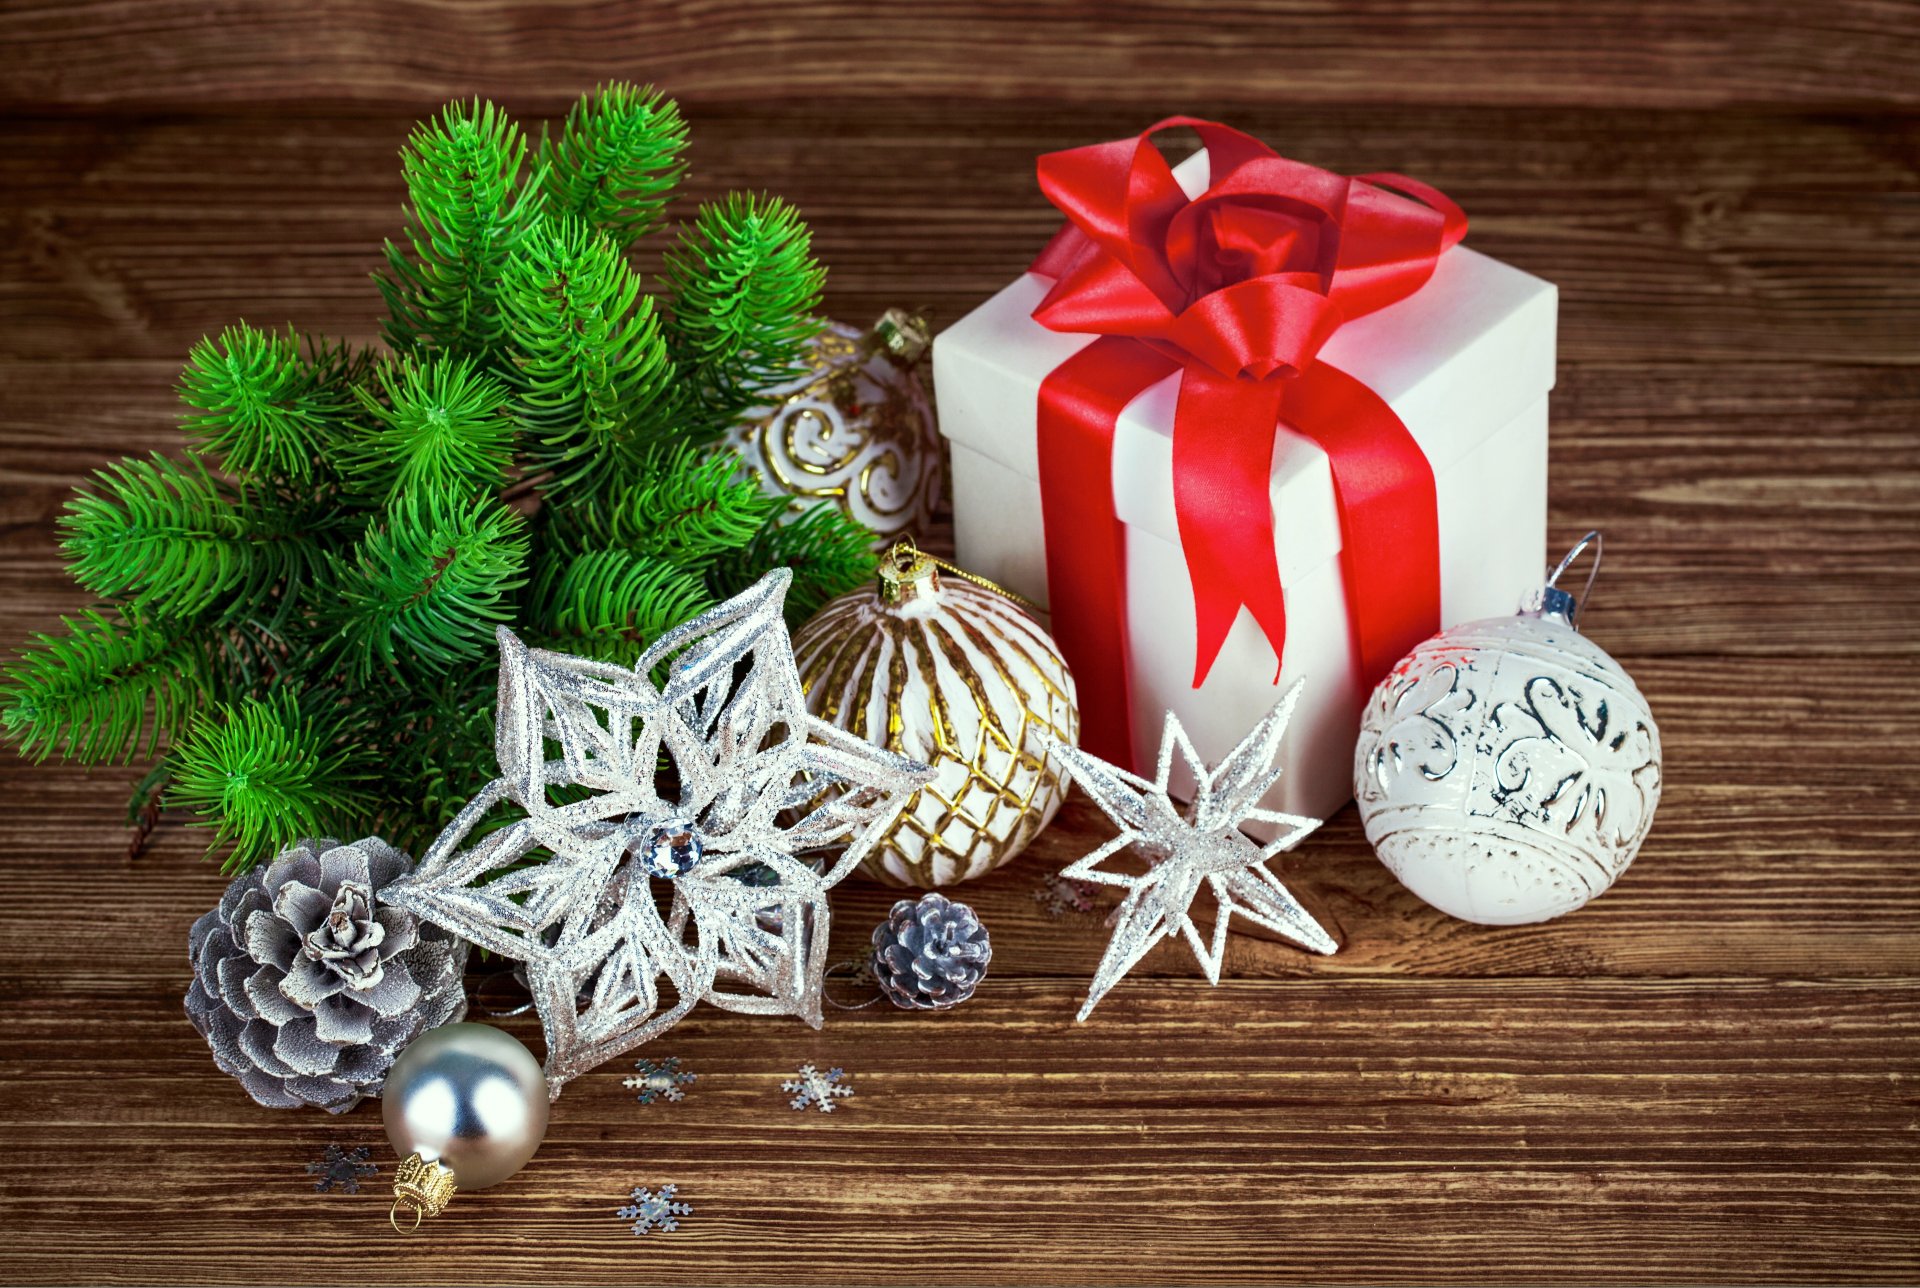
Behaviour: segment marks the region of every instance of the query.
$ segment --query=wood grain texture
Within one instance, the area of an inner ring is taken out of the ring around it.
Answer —
[[[1356,1279],[1911,1280],[1916,1165],[1889,1144],[1910,1131],[1912,1094],[1892,1072],[1920,1038],[1920,980],[1883,978],[1787,983],[1718,977],[1628,983],[1603,979],[1299,981],[1285,985],[1172,981],[1118,990],[1087,1025],[1071,1021],[1081,982],[1002,978],[965,1007],[932,1021],[887,1011],[835,1015],[824,1032],[702,1010],[674,1030],[670,1048],[701,1076],[683,1103],[638,1106],[611,1070],[590,1075],[565,1092],[537,1162],[508,1186],[458,1198],[430,1239],[404,1244],[380,1235],[381,1197],[311,1194],[297,1170],[329,1142],[381,1144],[367,1110],[338,1121],[258,1110],[212,1075],[165,982],[106,970],[13,1002],[0,1135],[10,1146],[0,1170],[13,1235],[0,1246],[0,1274],[23,1279],[205,1282],[1138,1283]],[[668,1183],[696,1208],[677,1235],[635,1239],[612,1214],[631,1185]],[[802,1061],[845,1063],[856,1094],[832,1115],[793,1113],[777,1085]],[[108,1024],[72,1014],[79,999],[120,1017]],[[93,1084],[100,1068],[115,1070],[111,1096]],[[22,1045],[55,1058],[20,1061]]]
[[[1229,118],[1299,159],[1352,173],[1394,169],[1443,187],[1471,214],[1470,244],[1554,281],[1563,293],[1561,361],[1913,363],[1920,349],[1920,118],[1628,111],[1384,108],[1290,109],[1198,98],[1184,107]],[[403,190],[396,163],[412,114],[376,111],[349,117],[261,111],[164,115],[132,127],[115,115],[19,117],[0,164],[0,354],[59,359],[152,356],[178,362],[192,340],[237,318],[372,339],[379,305],[370,280],[384,239],[398,234]],[[857,319],[909,297],[945,320],[956,318],[1023,269],[1059,222],[1033,178],[1039,153],[1137,131],[1161,114],[1154,107],[896,104],[877,117],[869,104],[841,102],[693,110],[687,203],[741,188],[776,190],[813,221],[835,311]]]
[[[667,84],[687,102],[856,97],[881,108],[931,95],[1076,101],[1126,95],[1148,103],[1227,97],[1238,103],[1394,102],[1709,105],[1748,103],[1916,105],[1920,26],[1903,0],[1835,0],[1816,7],[1784,0],[1598,0],[1551,6],[1520,0],[1374,0],[1339,5],[1290,0],[1014,4],[1001,0],[932,0],[900,8],[803,0],[324,0],[293,7],[270,0],[15,0],[0,16],[0,43],[17,55],[0,102],[181,104],[349,99],[422,105],[485,87],[556,103],[578,92],[580,79],[608,75]]]
[[[1329,959],[1239,937],[1215,990],[1174,950],[1150,955],[1083,1026],[1071,1020],[1105,939],[1097,918],[1049,919],[1032,896],[1039,879],[1107,834],[1081,798],[1018,864],[964,891],[994,932],[994,970],[976,1000],[944,1017],[832,1011],[825,1030],[698,1010],[656,1046],[701,1075],[684,1103],[637,1106],[612,1065],[568,1089],[538,1160],[510,1185],[460,1199],[425,1242],[394,1242],[378,1194],[314,1195],[301,1167],[331,1143],[385,1148],[371,1107],[341,1118],[260,1111],[217,1072],[181,1012],[186,927],[224,885],[178,825],[130,861],[120,812],[131,769],[0,765],[0,1281],[159,1283],[1654,1281],[1911,1282],[1920,1277],[1920,762],[1911,732],[1920,715],[1920,190],[1909,4],[1755,5],[1750,29],[1732,30],[1729,5],[1229,6],[1202,30],[1173,8],[920,6],[908,20],[819,5],[259,4],[0,6],[10,147],[0,151],[0,643],[84,605],[57,561],[52,524],[68,489],[118,454],[176,447],[171,387],[188,344],[239,316],[370,339],[378,243],[399,221],[394,155],[415,106],[481,84],[519,109],[547,105],[601,74],[660,75],[691,103],[695,195],[764,186],[798,200],[813,222],[840,317],[916,302],[951,320],[1018,271],[1052,227],[1031,178],[1034,153],[1126,132],[1174,107],[1228,116],[1311,162],[1420,174],[1466,202],[1477,246],[1559,283],[1564,307],[1551,455],[1553,544],[1600,525],[1610,550],[1587,629],[1637,676],[1663,725],[1668,784],[1654,832],[1633,869],[1591,908],[1545,927],[1473,928],[1422,906],[1373,859],[1348,809],[1280,868],[1343,944]],[[612,1214],[629,1186],[671,1182],[696,1206],[680,1233],[635,1239]],[[858,1093],[832,1116],[792,1113],[776,1085],[803,1061],[846,1066]],[[853,954],[894,893],[853,882],[836,892],[835,956]],[[1277,34],[1315,53],[1316,71],[1270,57]]]

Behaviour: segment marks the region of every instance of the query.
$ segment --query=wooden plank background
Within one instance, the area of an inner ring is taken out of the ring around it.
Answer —
[[[1344,944],[1331,959],[1237,939],[1217,990],[1176,953],[1155,954],[1082,1026],[1071,1019],[1104,940],[1097,921],[1046,918],[1034,885],[1104,833],[1079,801],[1020,863],[965,892],[995,933],[994,974],[974,1002],[944,1017],[834,1013],[825,1030],[699,1011],[656,1045],[701,1075],[684,1103],[637,1106],[613,1066],[568,1089],[538,1160],[509,1186],[462,1198],[421,1242],[388,1237],[379,1193],[315,1195],[301,1169],[329,1143],[385,1148],[371,1107],[342,1118],[260,1111],[214,1069],[180,1011],[186,928],[223,884],[178,828],[130,862],[120,815],[129,771],[0,764],[0,1277],[12,1282],[616,1282],[1911,1281],[1920,1276],[1920,798],[1913,728],[1920,717],[1920,15],[1911,3],[1272,3],[1129,5],[472,2],[4,2],[0,23],[0,633],[8,643],[85,602],[60,569],[51,528],[67,490],[114,455],[176,445],[171,386],[188,345],[237,317],[371,339],[378,305],[367,276],[399,217],[395,153],[411,120],[445,97],[484,93],[533,118],[608,76],[657,81],[680,97],[694,125],[692,196],[762,186],[796,199],[813,223],[839,317],[915,303],[950,321],[1016,273],[1053,225],[1030,177],[1036,152],[1120,135],[1175,110],[1226,117],[1309,162],[1418,174],[1466,204],[1475,246],[1561,284],[1564,308],[1552,440],[1552,542],[1604,527],[1610,552],[1587,629],[1637,676],[1663,724],[1669,783],[1653,835],[1631,873],[1594,906],[1550,926],[1492,930],[1447,920],[1396,886],[1345,811],[1282,869]],[[671,1182],[697,1209],[679,1233],[634,1239],[611,1214],[630,1185]],[[834,1116],[792,1114],[776,1085],[803,1061],[846,1066],[859,1092]],[[836,945],[852,953],[892,896],[851,884],[837,897]]]

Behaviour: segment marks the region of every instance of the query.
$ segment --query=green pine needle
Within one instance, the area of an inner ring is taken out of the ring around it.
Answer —
[[[694,378],[711,429],[723,429],[729,415],[753,403],[758,392],[804,373],[804,347],[821,329],[816,317],[826,272],[810,255],[810,231],[793,208],[778,198],[736,192],[721,202],[703,205],[677,248],[666,255],[666,273],[673,296],[671,346],[675,361]]]
[[[722,554],[749,544],[768,520],[788,505],[785,498],[767,495],[753,478],[742,476],[739,458],[729,450],[710,450],[681,444],[650,453],[637,480],[617,489],[600,501],[556,509],[556,522],[564,530],[555,539],[576,548],[618,548],[656,556],[682,567],[703,567]]]
[[[785,615],[790,626],[797,628],[832,598],[871,583],[878,561],[872,549],[873,533],[828,503],[820,503],[789,521],[769,520],[747,545],[717,560],[707,579],[716,599],[741,593],[769,568],[785,566],[794,574],[785,602]]]
[[[652,88],[615,82],[582,97],[572,106],[557,140],[544,131],[538,157],[546,173],[543,188],[550,212],[578,216],[628,250],[655,227],[686,166],[679,159],[687,141],[687,129],[675,103]]]
[[[178,631],[157,623],[116,621],[90,609],[77,618],[63,618],[66,635],[36,634],[37,647],[28,647],[7,670],[7,683],[0,687],[0,724],[25,754],[43,759],[58,746],[64,757],[88,764],[127,760],[136,752],[149,757],[158,748],[163,730],[177,727],[208,697],[208,667],[200,648]]]
[[[251,504],[243,491],[237,504],[208,474],[197,456],[178,463],[156,454],[149,459],[128,458],[97,473],[93,489],[76,492],[59,521],[75,580],[98,595],[126,601],[160,617],[189,618],[215,607],[261,603],[275,592],[288,596],[313,557],[311,542],[274,520],[282,518],[270,505]]]
[[[489,355],[506,337],[499,304],[500,276],[508,257],[539,221],[539,176],[522,184],[527,145],[516,123],[489,102],[449,103],[440,116],[416,127],[400,157],[410,199],[404,247],[386,243],[387,268],[375,278],[389,309],[386,336],[397,351],[433,348]]]
[[[519,389],[517,413],[526,432],[522,447],[538,468],[552,472],[551,487],[589,495],[636,473],[647,449],[665,430],[663,420],[675,375],[651,300],[640,294],[640,280],[615,243],[580,219],[568,216],[549,220],[533,231],[507,265],[502,299],[516,341],[513,362]]]
[[[208,856],[230,845],[223,872],[244,873],[298,837],[350,835],[368,818],[368,799],[332,724],[304,710],[295,694],[284,690],[266,700],[248,698],[233,706],[216,705],[195,721],[171,754],[172,769],[165,799],[170,806],[189,808],[216,826]]]
[[[489,656],[463,669],[392,688],[390,708],[407,713],[381,778],[401,797],[388,813],[388,839],[401,848],[418,854],[453,816],[500,772],[495,757],[494,709],[497,695],[496,659]],[[476,836],[492,829],[484,823]],[[498,810],[493,818],[509,822]]]
[[[407,494],[465,496],[504,487],[513,454],[514,426],[506,411],[512,395],[504,384],[477,371],[472,360],[441,355],[424,360],[405,358],[383,365],[374,377],[383,398],[364,388],[355,391],[376,425],[359,439],[346,469],[388,501]]]
[[[645,555],[624,550],[599,550],[544,567],[537,598],[542,634],[552,648],[630,666],[653,640],[714,604],[698,575]]]
[[[326,363],[344,361],[338,351],[318,348],[315,362],[302,359],[297,336],[265,333],[241,323],[194,345],[178,391],[187,408],[181,427],[234,474],[301,482],[312,478],[331,437],[329,422],[344,412],[345,400],[325,383]]]
[[[410,666],[431,674],[485,654],[492,645],[494,624],[513,618],[513,592],[524,584],[529,547],[525,519],[488,497],[445,507],[408,498],[372,527],[340,571],[337,644],[355,679],[364,681],[376,667]]]

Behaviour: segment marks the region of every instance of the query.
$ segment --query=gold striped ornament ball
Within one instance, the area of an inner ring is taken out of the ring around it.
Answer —
[[[1072,678],[1051,637],[1008,596],[902,542],[883,558],[876,585],[832,600],[796,634],[793,645],[812,713],[877,745],[934,766],[937,777],[917,791],[863,865],[863,870],[887,884],[933,889],[976,879],[1015,858],[1053,817],[1067,793],[1067,780],[1049,752],[1052,739],[1077,743],[1079,716]]]

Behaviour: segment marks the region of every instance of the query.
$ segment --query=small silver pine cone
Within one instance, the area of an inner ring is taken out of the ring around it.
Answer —
[[[198,919],[190,932],[189,955],[196,976],[184,1002],[189,1018],[209,1043],[217,1066],[238,1079],[256,1102],[271,1108],[314,1106],[341,1113],[378,1091],[398,1051],[420,1033],[465,1016],[464,976],[468,944],[394,906],[379,905],[378,891],[412,867],[406,856],[377,837],[343,845],[331,840],[302,840],[285,849],[271,864],[233,880],[216,908]]]
[[[873,931],[872,971],[884,995],[899,1008],[945,1010],[970,998],[985,973],[992,954],[988,932],[970,907],[931,892],[916,900],[904,899],[895,903],[887,919]]]

